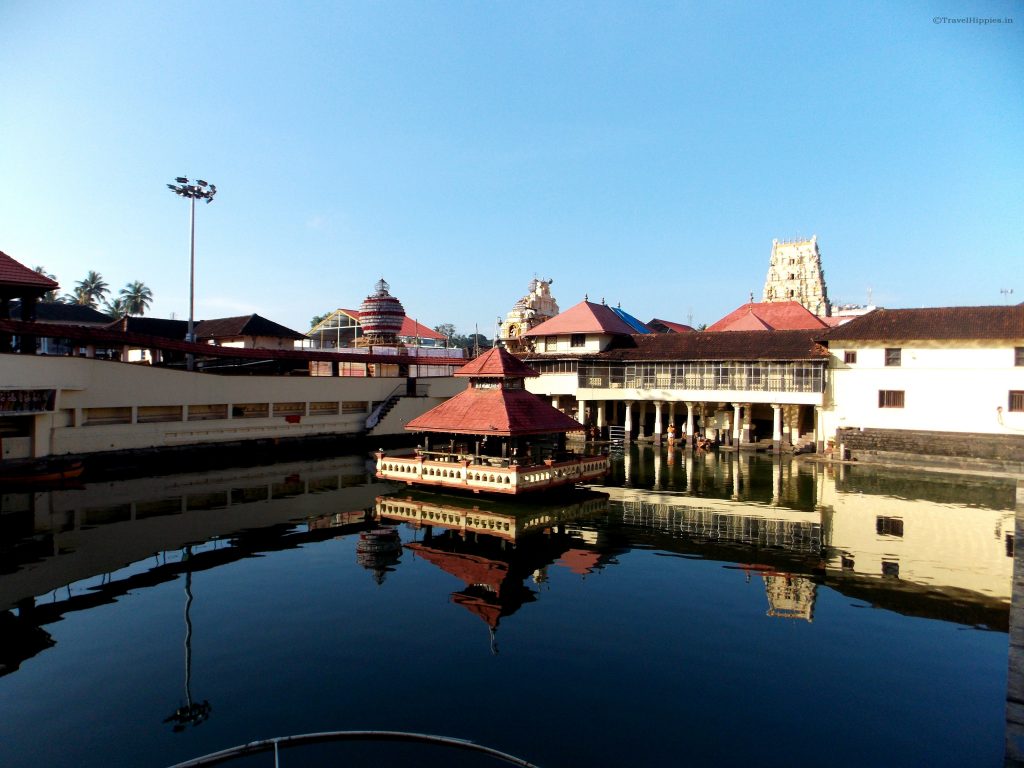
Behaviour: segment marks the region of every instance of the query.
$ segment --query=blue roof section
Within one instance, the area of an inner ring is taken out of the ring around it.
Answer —
[[[654,332],[640,321],[619,307],[611,307],[612,311],[622,320],[633,328],[638,334],[650,334]]]

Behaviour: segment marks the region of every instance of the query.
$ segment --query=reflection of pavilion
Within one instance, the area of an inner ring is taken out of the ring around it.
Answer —
[[[375,510],[378,517],[405,522],[415,528],[433,526],[457,531],[463,534],[484,534],[515,543],[522,534],[540,530],[572,520],[605,514],[608,508],[608,494],[581,491],[561,498],[561,503],[540,506],[533,504],[526,506],[498,500],[484,501],[427,492],[407,491],[398,496],[377,496]]]
[[[528,578],[541,583],[548,566],[556,562],[577,573],[586,573],[599,566],[606,555],[587,549],[580,536],[569,530],[565,522],[602,515],[607,511],[608,497],[604,494],[582,492],[562,499],[561,503],[544,507],[523,506],[501,501],[482,502],[478,499],[453,497],[425,492],[406,492],[400,497],[377,497],[376,514],[381,520],[400,520],[423,532],[423,540],[406,544],[405,549],[462,581],[464,588],[450,595],[451,600],[484,621],[490,633],[492,652],[497,653],[495,634],[501,619],[514,614],[523,604],[535,601],[537,593],[524,584]]]

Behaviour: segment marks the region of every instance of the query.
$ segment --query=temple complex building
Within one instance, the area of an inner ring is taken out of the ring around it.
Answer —
[[[773,241],[770,265],[765,282],[762,302],[797,301],[817,316],[826,317],[831,315],[831,306],[827,292],[816,235],[809,240]]]

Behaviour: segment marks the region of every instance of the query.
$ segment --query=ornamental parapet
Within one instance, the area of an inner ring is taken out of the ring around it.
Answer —
[[[548,459],[539,464],[514,464],[512,460],[493,457],[467,457],[456,454],[437,458],[427,458],[423,455],[402,455],[390,456],[381,451],[377,456],[377,478],[419,485],[466,489],[481,492],[514,494],[591,481],[606,475],[611,465],[607,456],[573,456],[563,459]]]

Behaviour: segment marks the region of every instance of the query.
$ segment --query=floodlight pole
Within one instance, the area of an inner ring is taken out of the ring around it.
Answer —
[[[186,340],[190,343],[195,343],[194,322],[195,228],[195,204],[198,197],[210,203],[216,193],[216,186],[203,180],[197,180],[193,185],[187,177],[176,177],[176,184],[167,184],[167,187],[182,197],[190,198],[190,277],[189,300],[189,314],[187,334]],[[186,354],[187,370],[194,371],[194,355],[191,351]]]
[[[190,198],[190,278],[189,301],[189,314],[186,340],[190,343],[194,343],[195,339],[194,328],[194,286],[195,282],[194,278],[195,268],[195,198],[194,196]],[[188,371],[193,370],[194,364],[194,354],[188,353]]]

